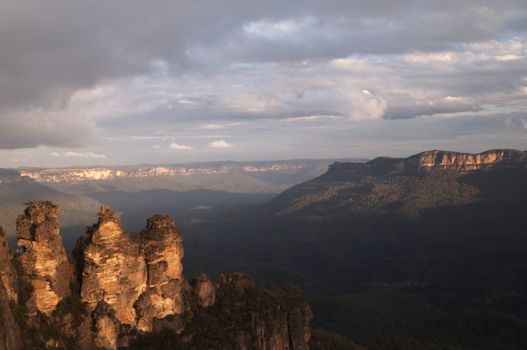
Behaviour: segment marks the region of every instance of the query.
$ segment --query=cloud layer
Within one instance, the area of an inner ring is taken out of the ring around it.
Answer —
[[[125,3],[97,0],[86,2],[51,0],[44,5],[34,1],[4,3],[0,15],[0,149],[19,149],[45,146],[60,155],[82,146],[78,154],[110,154],[121,154],[126,149],[147,146],[150,152],[185,151],[195,157],[208,157],[205,148],[234,152],[244,149],[249,159],[262,144],[281,144],[306,149],[297,140],[315,136],[315,143],[333,139],[335,130],[346,128],[399,128],[400,139],[416,140],[405,120],[425,129],[423,118],[471,118],[473,130],[490,118],[499,118],[505,136],[510,130],[504,120],[521,121],[527,109],[527,2],[517,0],[489,1],[352,1],[334,0],[256,1],[212,0],[203,2],[130,0]],[[318,130],[314,135],[305,131],[293,141],[287,135],[298,132],[300,124],[303,130]],[[461,131],[450,129],[444,137],[453,137]],[[333,149],[348,146],[345,139]],[[466,121],[456,127],[470,128]],[[139,152],[147,160],[153,155]],[[4,157],[14,158],[15,154],[4,153]],[[228,147],[232,143],[244,147]]]

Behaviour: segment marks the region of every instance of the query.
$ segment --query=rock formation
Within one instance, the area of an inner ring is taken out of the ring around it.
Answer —
[[[138,301],[136,307],[138,311],[138,330],[145,332],[152,331],[153,319],[161,319],[171,315],[178,315],[184,312],[183,290],[186,284],[182,274],[183,269],[182,264],[183,250],[181,233],[177,229],[173,220],[169,216],[155,215],[147,220],[147,228],[139,234],[138,240],[143,252],[147,267],[147,288]]]
[[[512,150],[491,150],[476,154],[453,152],[435,150],[423,152],[409,158],[406,163],[411,167],[415,167],[422,171],[426,171],[436,169],[448,169],[464,171],[469,171],[487,169],[497,167],[504,167],[509,168],[516,167],[527,168],[527,152]]]
[[[141,349],[144,345],[162,348],[176,344],[195,349],[306,350],[309,344],[311,312],[308,304],[298,291],[285,287],[261,288],[244,274],[222,275],[215,284],[202,272],[189,284],[183,276],[182,262],[183,254],[182,237],[173,220],[169,216],[155,215],[148,219],[146,228],[137,234],[129,235],[124,231],[117,214],[110,207],[101,207],[98,221],[79,239],[74,253],[75,265],[69,260],[63,247],[57,218],[59,211],[57,206],[49,202],[31,202],[17,221],[17,252],[14,257],[5,243],[0,229],[0,323],[0,350],[39,349]],[[19,267],[19,274],[12,261]]]
[[[17,275],[14,266],[12,265],[12,261],[13,255],[6,243],[5,238],[5,233],[2,227],[0,227],[0,285],[4,288],[7,295],[8,299],[17,302],[18,300],[18,294]]]
[[[10,308],[18,302],[18,294],[17,275],[12,263],[12,254],[6,244],[3,230],[0,226],[0,350],[16,350],[21,349],[21,343],[20,339],[21,335],[20,329]]]
[[[129,328],[144,332],[152,332],[154,319],[162,319],[168,316],[181,314],[185,311],[182,291],[186,284],[182,276],[182,265],[183,251],[181,234],[177,229],[173,220],[166,216],[155,215],[147,221],[147,229],[132,237],[125,233],[115,212],[108,207],[103,206],[99,213],[99,220],[78,243],[76,254],[80,263],[81,289],[81,300],[86,306],[93,319],[95,343],[98,347],[115,348],[118,343],[119,328],[125,325]]]
[[[73,279],[73,265],[68,259],[67,255],[62,243],[58,221],[59,208],[50,202],[29,202],[24,213],[17,218],[17,249],[22,267],[25,275],[32,287],[33,291],[27,305],[29,315],[34,316],[39,312],[49,317],[60,301],[70,296],[70,284]]]
[[[215,301],[216,294],[216,290],[214,284],[205,273],[199,273],[192,282],[192,285],[197,296],[199,301],[200,306],[205,308],[213,305]]]
[[[114,311],[116,320],[121,323],[136,326],[136,313],[134,304],[146,289],[147,274],[145,260],[138,245],[125,233],[116,214],[109,208],[103,206],[99,213],[99,220],[80,241],[83,249],[78,251],[82,260],[81,283],[81,301],[85,303],[89,311],[93,312],[101,302],[106,304]]]
[[[301,303],[302,297],[295,290],[277,287],[271,290],[259,290],[252,278],[240,273],[236,273],[232,275],[223,275],[219,278],[217,289],[220,296],[224,293],[234,295],[239,302],[238,307],[238,312],[243,314],[242,310],[247,307],[250,315],[248,319],[250,326],[249,330],[243,331],[237,330],[231,334],[234,349],[269,349],[278,350],[295,349],[308,350],[311,334],[309,323],[312,317],[311,310],[308,305]],[[276,305],[270,304],[266,305],[263,301],[259,300],[257,307],[272,306],[264,312],[253,312],[254,301],[263,298],[296,298],[296,302],[290,301],[285,305]]]
[[[426,175],[424,174],[445,171],[449,171],[461,174],[476,171],[484,171],[504,169],[509,169],[527,170],[527,151],[523,151],[508,149],[501,150],[490,150],[475,154],[435,150],[431,151],[427,151],[413,155],[407,158],[398,158],[380,157],[364,163],[335,162],[329,167],[328,172],[320,177],[322,179],[335,181],[360,179],[366,176],[375,176],[401,174],[412,175]]]

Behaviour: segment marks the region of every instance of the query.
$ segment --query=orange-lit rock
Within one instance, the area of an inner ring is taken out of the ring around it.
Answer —
[[[27,306],[30,315],[35,315],[37,311],[49,316],[55,309],[58,303],[70,295],[70,283],[73,278],[73,265],[68,259],[67,255],[62,243],[59,225],[57,220],[59,211],[57,206],[49,202],[29,202],[25,211],[17,220],[17,246],[20,251],[19,258],[27,278],[33,287],[33,292]]]

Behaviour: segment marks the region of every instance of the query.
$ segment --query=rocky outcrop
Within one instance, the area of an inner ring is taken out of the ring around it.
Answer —
[[[119,218],[113,210],[103,205],[100,210],[98,223],[89,229],[87,233],[79,242],[76,254],[80,264],[81,287],[80,294],[81,301],[87,306],[88,312],[92,315],[95,326],[95,334],[96,344],[103,344],[110,349],[114,349],[117,343],[117,332],[114,328],[121,324],[131,327],[137,327],[137,314],[134,305],[138,300],[140,295],[147,290],[147,273],[145,260],[140,247],[126,234],[121,225]],[[112,324],[113,320],[117,324]]]
[[[147,228],[139,234],[138,242],[142,249],[147,267],[147,284],[146,289],[136,304],[138,315],[138,330],[145,332],[152,331],[153,319],[161,319],[171,315],[178,315],[184,312],[183,290],[186,283],[182,275],[183,268],[182,266],[183,250],[181,233],[177,229],[173,220],[169,216],[155,215],[147,220]]]
[[[0,350],[17,350],[21,348],[55,349],[72,348],[88,350],[103,349],[139,348],[146,343],[163,349],[176,344],[196,349],[308,350],[310,311],[309,306],[297,290],[282,288],[262,288],[257,286],[252,279],[243,274],[222,275],[215,284],[202,272],[189,284],[183,276],[182,260],[183,256],[182,236],[171,217],[156,214],[148,219],[146,229],[132,236],[125,232],[116,213],[106,205],[100,208],[98,221],[79,239],[74,253],[75,265],[69,261],[64,249],[57,219],[59,211],[57,206],[49,202],[31,202],[17,221],[17,252],[15,258],[6,245],[0,232],[0,320],[6,327],[0,327]],[[169,334],[170,340],[166,342],[157,334]],[[20,266],[19,274],[10,261]],[[21,317],[16,319],[13,310]]]
[[[24,271],[24,276],[33,288],[32,292],[27,304],[28,316],[34,316],[39,312],[49,317],[60,302],[70,295],[70,284],[73,279],[73,265],[68,259],[67,255],[62,243],[58,221],[59,208],[50,202],[29,202],[25,211],[17,220],[17,246],[18,258]]]
[[[22,345],[20,340],[21,334],[19,326],[15,320],[11,307],[18,302],[18,296],[17,275],[12,263],[12,254],[7,246],[3,229],[0,226],[0,350],[20,350]]]
[[[118,216],[111,208],[104,206],[100,210],[98,223],[88,230],[87,234],[79,240],[75,254],[77,258],[81,287],[80,298],[86,305],[91,318],[95,347],[113,349],[128,343],[128,333],[132,331],[151,332],[154,328],[154,321],[185,313],[185,290],[190,288],[182,275],[182,262],[183,254],[182,237],[173,220],[169,216],[155,215],[147,220],[147,227],[137,235],[130,236],[123,229]]]
[[[192,282],[193,289],[198,298],[199,304],[201,307],[206,308],[213,305],[215,301],[216,295],[216,289],[214,284],[205,273],[199,273]]]
[[[206,326],[204,330],[200,328],[192,337],[190,348],[205,349],[209,348],[231,350],[239,349],[250,350],[308,350],[311,333],[309,323],[313,317],[309,305],[298,290],[290,287],[278,286],[263,288],[257,286],[253,279],[242,273],[236,273],[228,275],[221,275],[215,285],[216,295],[216,302],[208,307],[206,313],[198,314],[192,321],[190,326],[201,324]],[[229,323],[229,328],[220,336],[226,338],[227,342],[223,341],[214,332],[216,324]]]
[[[328,172],[317,179],[324,181],[352,181],[363,178],[367,176],[401,175],[425,175],[429,173],[447,171],[456,172],[461,174],[476,171],[486,171],[504,169],[527,170],[527,151],[523,151],[507,149],[501,150],[490,150],[475,154],[435,150],[422,152],[411,156],[407,158],[400,158],[380,157],[364,163],[335,162],[329,168]],[[292,193],[288,189],[285,193]]]
[[[0,285],[4,288],[6,293],[9,300],[16,302],[18,301],[18,294],[17,275],[14,267],[12,263],[13,254],[7,245],[5,238],[5,233],[2,227],[0,227]]]

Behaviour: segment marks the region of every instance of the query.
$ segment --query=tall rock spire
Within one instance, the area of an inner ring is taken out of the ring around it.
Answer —
[[[73,265],[68,259],[66,252],[63,246],[58,219],[59,210],[57,206],[48,201],[28,202],[25,211],[17,218],[17,249],[20,254],[19,258],[25,275],[20,278],[26,278],[33,287],[33,291],[27,305],[29,315],[35,315],[37,311],[49,317],[60,301],[68,297],[71,293],[70,284],[73,278]]]

